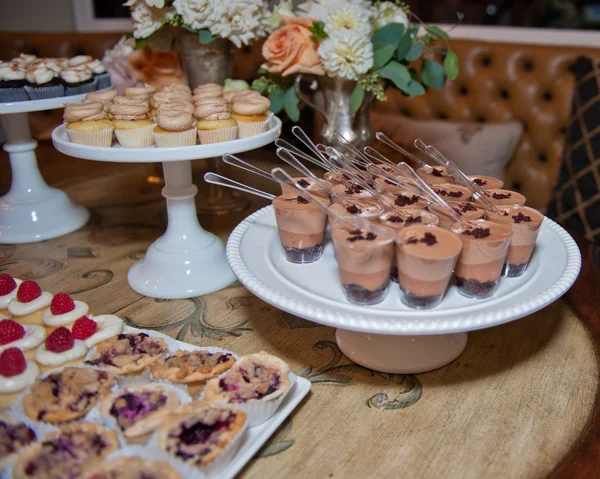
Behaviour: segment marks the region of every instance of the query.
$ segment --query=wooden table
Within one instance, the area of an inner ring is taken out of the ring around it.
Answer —
[[[217,345],[244,354],[265,349],[287,360],[295,372],[313,382],[312,392],[241,474],[245,478],[286,477],[318,478],[409,477],[597,477],[600,470],[600,418],[598,410],[600,322],[598,318],[598,276],[584,250],[584,273],[565,299],[531,316],[496,328],[471,333],[465,353],[451,365],[436,371],[415,376],[376,373],[348,362],[335,345],[334,330],[279,311],[257,298],[237,283],[222,291],[193,299],[162,301],[143,297],[129,289],[125,275],[132,264],[164,229],[166,220],[164,202],[152,166],[98,163],[64,157],[46,143],[39,148],[40,169],[50,185],[62,188],[76,201],[91,209],[92,221],[83,229],[61,238],[28,245],[0,246],[0,271],[39,282],[42,288],[54,292],[64,291],[89,304],[92,314],[113,313],[122,316],[130,325],[155,329],[197,345]],[[224,239],[241,219],[267,202],[253,198],[250,210],[222,217],[202,218],[202,224]],[[261,150],[245,156],[268,169],[274,162],[272,150]],[[0,162],[0,194],[10,185],[8,162],[4,153]],[[279,186],[253,176],[246,180],[276,193]],[[199,184],[202,162],[196,162]]]

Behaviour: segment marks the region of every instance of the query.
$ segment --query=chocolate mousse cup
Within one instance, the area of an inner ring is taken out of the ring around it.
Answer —
[[[513,191],[501,189],[489,189],[484,192],[491,203],[495,205],[519,205],[523,206],[526,202],[526,197],[519,193]],[[481,206],[485,206],[483,202],[478,198],[474,197],[474,202]]]
[[[391,203],[393,203],[395,208],[400,210],[407,209],[427,209],[429,202],[425,198],[418,196],[411,191],[405,190],[397,194],[386,193],[385,196]]]
[[[281,243],[287,261],[300,264],[311,263],[320,259],[323,251],[323,243],[327,220],[327,215],[316,205],[311,202],[314,200],[308,200],[296,194],[284,194],[272,200]],[[330,201],[323,199],[323,204],[328,205]]]
[[[374,202],[363,200],[344,200],[344,203],[333,203],[328,207],[332,214],[329,218],[330,227],[334,230],[338,226],[334,216],[340,217],[351,222],[355,221],[358,218],[364,219],[373,223],[378,223],[380,217],[384,212],[384,208]]]
[[[503,181],[497,178],[488,176],[476,175],[468,175],[468,178],[480,187],[485,190],[490,189],[501,189],[505,183]]]
[[[455,182],[454,178],[448,171],[445,167],[437,166],[435,167],[422,167],[417,169],[416,172],[425,182],[431,185],[436,184],[449,183],[454,184]]]
[[[368,191],[360,186],[360,185],[349,182],[344,184],[339,184],[333,187],[332,191],[337,195],[344,198],[348,199],[357,200],[370,200],[374,199],[372,194]]]
[[[491,211],[487,211],[487,219],[492,222],[511,225],[513,233],[506,260],[503,269],[502,276],[507,277],[518,277],[525,273],[529,262],[535,247],[536,241],[544,218],[542,214],[536,210],[525,206],[501,206],[500,208],[503,213],[499,215]]]
[[[449,284],[455,266],[462,249],[462,241],[454,233],[433,225],[412,225],[398,232],[396,238],[396,244],[399,284],[401,292],[401,301],[410,307],[420,309],[428,309],[437,306],[442,300]]]
[[[452,224],[451,231],[459,236],[463,244],[463,248],[455,269],[455,283],[460,294],[466,297],[480,299],[487,298],[495,294],[499,284],[500,278],[512,235],[512,229],[510,225],[504,225],[484,220],[471,221],[471,226],[466,227],[459,223]]]
[[[326,190],[322,188],[319,184],[314,181],[314,179],[307,177],[297,177],[292,179],[301,187],[307,189],[311,193],[326,199],[329,199],[329,195]],[[282,190],[282,194],[286,194],[289,193],[294,194],[298,194],[298,190],[294,187],[289,184],[281,183]],[[332,185],[329,181],[321,180],[325,187],[331,190]]]
[[[447,202],[454,210],[455,212],[468,221],[480,219],[484,218],[486,213],[485,209],[475,203],[469,202]],[[439,217],[439,226],[450,231],[450,227],[455,223],[455,219],[449,216],[445,209],[436,204],[430,204],[427,210]]]
[[[334,229],[332,236],[338,268],[340,278],[346,298],[351,303],[362,305],[370,305],[382,302],[388,292],[390,271],[394,254],[394,234],[392,230],[380,226],[375,229],[376,233],[368,232],[364,229],[357,228],[341,227]]]
[[[459,185],[448,183],[442,184],[435,184],[431,185],[431,188],[446,201],[468,201],[472,198],[472,193],[468,188]]]

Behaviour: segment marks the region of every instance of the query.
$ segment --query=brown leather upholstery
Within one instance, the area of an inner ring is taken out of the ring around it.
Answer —
[[[557,177],[562,156],[565,133],[569,120],[574,83],[570,68],[578,56],[583,54],[600,58],[600,49],[513,44],[487,43],[478,41],[454,40],[452,46],[460,60],[460,76],[440,91],[432,90],[422,97],[405,97],[396,91],[388,91],[388,102],[376,104],[373,114],[376,123],[384,125],[391,137],[403,135],[386,114],[386,122],[376,120],[377,112],[392,112],[417,118],[442,119],[465,121],[500,122],[515,119],[523,122],[524,132],[513,159],[507,168],[507,188],[520,190],[528,199],[528,203],[535,207],[544,207],[549,201],[552,188]]]

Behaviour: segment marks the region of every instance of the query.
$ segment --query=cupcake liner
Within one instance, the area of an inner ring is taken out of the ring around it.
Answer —
[[[4,103],[5,102],[12,102],[29,101],[29,97],[23,86],[18,88],[0,88],[0,102]]]
[[[201,144],[207,144],[216,143],[234,140],[238,138],[238,125],[233,127],[216,129],[212,130],[198,130],[198,136]]]
[[[96,79],[93,79],[92,81],[84,83],[74,86],[65,85],[65,96],[69,96],[87,93],[94,91],[96,91],[98,87],[98,83]]]
[[[99,130],[86,131],[74,130],[70,130],[67,126],[66,131],[71,142],[84,145],[103,147],[111,147],[112,142],[113,127]]]
[[[65,89],[63,85],[53,85],[51,86],[45,86],[35,87],[25,86],[24,88],[28,95],[30,100],[38,100],[50,98],[62,97],[65,93]]]
[[[114,129],[119,144],[123,147],[128,147],[139,148],[153,146],[154,144],[153,131],[156,125],[153,124],[145,126],[131,129]]]
[[[111,85],[111,80],[109,71],[104,73],[98,74],[94,77],[97,81],[97,87],[99,90],[109,88]]]
[[[268,130],[270,121],[269,119],[262,122],[244,122],[240,121],[238,122],[239,130],[239,138],[244,138],[254,136],[264,132]]]
[[[187,146],[193,146],[197,144],[197,136],[195,127],[188,130],[179,132],[175,132],[159,134],[153,133],[153,136],[157,146],[165,148]]]

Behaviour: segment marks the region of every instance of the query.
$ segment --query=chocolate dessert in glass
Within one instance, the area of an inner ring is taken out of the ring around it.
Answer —
[[[519,193],[513,191],[501,189],[490,189],[485,191],[486,196],[491,203],[495,205],[525,205],[526,200],[525,196]],[[485,204],[478,198],[474,197],[474,200],[477,204],[485,207]]]
[[[536,210],[525,206],[500,206],[502,214],[498,214],[488,209],[487,216],[487,220],[497,223],[511,225],[513,233],[508,251],[507,257],[503,269],[502,275],[506,277],[518,277],[525,273],[534,249],[539,232],[544,218],[542,214]]]
[[[440,166],[430,167],[421,167],[416,170],[416,173],[427,183],[431,185],[436,184],[449,183],[453,184],[455,182],[454,178],[445,167]]]
[[[469,201],[472,196],[472,192],[467,188],[463,186],[458,185],[449,183],[432,184],[431,188],[446,201]]]
[[[409,190],[405,190],[397,194],[393,194],[387,193],[384,196],[393,204],[395,208],[400,209],[427,209],[429,202],[424,198],[420,196]]]
[[[332,190],[337,196],[342,197],[347,199],[358,200],[363,200],[374,199],[372,194],[369,191],[358,184],[350,182],[345,182],[347,183],[335,185]]]
[[[475,203],[469,202],[447,202],[454,210],[458,214],[467,221],[483,219],[485,215],[485,209]],[[439,220],[439,226],[445,229],[449,230],[452,225],[456,222],[455,219],[448,215],[447,211],[441,206],[431,203],[428,208],[429,211],[438,216]]]
[[[325,189],[313,179],[308,177],[296,177],[292,179],[302,188],[307,189],[311,193],[326,199],[329,199],[329,195]],[[289,184],[282,183],[281,186],[283,194],[289,193],[293,194],[297,194],[298,190],[293,186]],[[320,183],[326,188],[330,190],[334,186],[328,181],[324,180],[320,180]]]
[[[451,227],[451,231],[460,237],[463,244],[463,248],[455,269],[455,283],[460,293],[466,297],[481,299],[490,297],[495,293],[498,287],[500,278],[512,235],[512,229],[510,225],[504,225],[484,220],[478,220],[470,223],[468,227],[456,222]]]
[[[383,207],[374,202],[365,200],[343,200],[343,203],[333,203],[328,207],[333,216],[330,217],[330,225],[333,229],[336,225],[335,216],[340,217],[349,221],[352,221],[356,218],[362,218],[368,221],[376,223],[379,221],[379,217],[384,213]]]
[[[327,222],[327,216],[321,208],[313,203],[314,200],[309,200],[298,194],[288,193],[276,197],[273,201],[273,206],[281,243],[287,260],[293,263],[305,264],[316,261],[322,256],[324,236]],[[329,199],[318,198],[325,206],[329,205]]]
[[[476,184],[481,188],[485,190],[490,189],[501,189],[505,183],[503,181],[497,178],[488,176],[478,175],[468,175],[468,178]]]
[[[396,241],[396,253],[398,269],[398,279],[403,303],[413,308],[422,309],[427,309],[435,307],[441,302],[449,284],[454,268],[462,249],[462,243],[456,234],[436,226],[415,224],[397,232]]]
[[[340,225],[332,231],[332,236],[340,279],[347,300],[352,303],[362,305],[371,305],[381,302],[387,294],[390,278],[390,273],[394,251],[394,232],[382,226],[375,228],[368,228],[372,231],[366,229]]]

